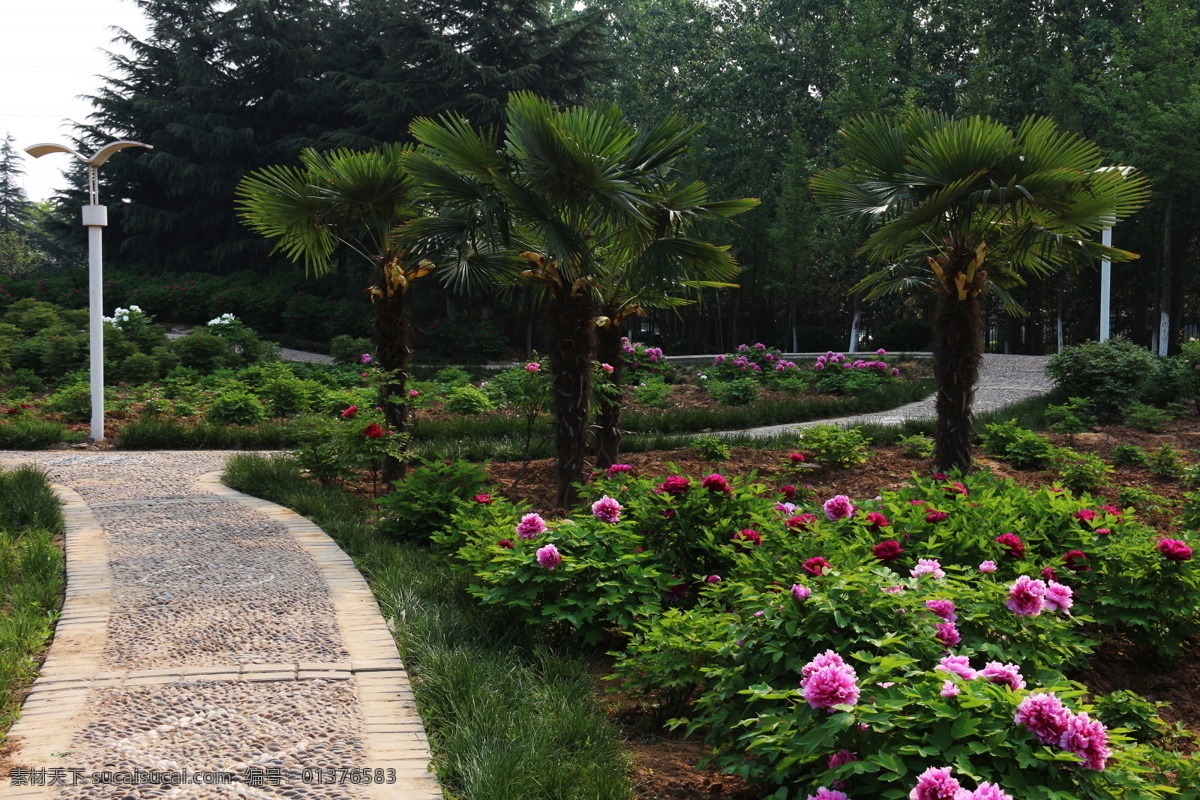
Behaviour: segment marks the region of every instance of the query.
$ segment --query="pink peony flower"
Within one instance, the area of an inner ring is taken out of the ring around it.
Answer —
[[[809,512],[789,517],[785,522],[788,528],[796,530],[806,531],[810,529],[811,525],[816,522],[816,517]]]
[[[970,493],[969,492],[966,486],[960,482],[952,482],[943,487],[943,491],[947,497],[952,497],[957,495],[966,496]]]
[[[815,576],[821,576],[830,570],[832,565],[823,557],[813,557],[805,561],[803,565],[804,570]]]
[[[811,589],[799,584],[793,584],[790,591],[792,597],[798,601],[802,601],[808,598],[811,594]]]
[[[667,509],[661,512],[661,516],[665,519],[671,520],[677,518],[677,513],[675,509]]]
[[[680,476],[672,476],[667,478],[664,482],[657,487],[662,492],[671,495],[680,495],[686,493],[690,487],[690,482],[686,477]]]
[[[947,622],[953,623],[957,621],[957,617],[953,601],[936,599],[926,601],[925,606]]]
[[[531,513],[523,516],[521,520],[516,527],[516,532],[519,538],[525,540],[532,539],[548,530],[545,521],[537,513]]]
[[[947,767],[935,768],[931,767],[920,775],[916,785],[911,791],[909,795],[910,800],[954,800],[961,789],[960,783],[951,776],[951,768]]]
[[[1011,795],[1004,791],[997,785],[987,782],[983,782],[972,792],[967,792],[959,796],[956,800],[1015,800]]]
[[[848,497],[844,495],[837,495],[825,502],[823,506],[827,519],[834,521],[852,516],[855,512],[855,508]]]
[[[409,390],[408,393],[409,398],[414,399],[419,397],[419,391],[414,389],[415,390]]]
[[[1009,554],[1015,558],[1023,558],[1025,547],[1019,536],[1014,533],[1006,533],[996,537],[995,541],[1008,549]]]
[[[1083,509],[1074,513],[1072,516],[1077,519],[1084,522],[1089,522],[1095,519],[1097,515],[1097,512],[1091,509]]]
[[[873,554],[880,562],[889,563],[896,560],[904,552],[897,541],[893,540],[888,540],[879,543],[873,547]]]
[[[945,577],[945,573],[940,567],[940,563],[934,559],[919,559],[917,566],[910,571],[911,577],[920,577],[924,575],[930,575],[934,578],[940,579]]]
[[[633,469],[632,465],[620,464],[614,464],[607,469],[607,477],[613,478],[620,474],[631,473]]]
[[[816,671],[821,668],[832,665],[846,666],[841,656],[831,649],[827,649],[824,653],[820,654],[803,667],[801,673],[803,677],[808,677]]]
[[[789,462],[793,464],[803,463],[807,460],[804,455],[800,453],[791,453],[788,457]]]
[[[1006,685],[1015,690],[1025,689],[1026,684],[1021,676],[1019,667],[1014,664],[1002,664],[998,662],[989,662],[978,674],[980,678],[985,678],[996,684]]]
[[[474,501],[482,505],[490,505],[495,499],[489,494],[479,494],[474,496]]]
[[[624,507],[616,500],[606,495],[600,499],[593,503],[591,507],[593,515],[598,520],[611,524],[616,524],[619,520],[621,511]]]
[[[936,624],[937,633],[936,631],[935,638],[946,647],[952,647],[961,643],[961,637],[954,623],[950,622]]]
[[[606,373],[610,374],[614,372],[614,367],[606,363],[601,363],[600,368]]]
[[[1094,531],[1095,534],[1100,535],[1106,536],[1111,534],[1111,529],[1107,528],[1099,528]]]
[[[857,756],[852,752],[847,750],[842,750],[830,756],[827,765],[828,769],[835,769],[845,764],[859,760]],[[836,780],[830,783],[834,789],[839,789],[844,788],[845,782],[841,780]]]
[[[745,545],[759,546],[762,542],[762,536],[752,529],[744,529],[735,534],[732,538],[733,542]]]
[[[1067,568],[1077,572],[1082,571],[1089,571],[1092,569],[1085,563],[1088,557],[1084,552],[1077,550],[1071,550],[1064,554],[1063,559],[1064,563]]]
[[[782,485],[779,490],[786,500],[790,500],[796,495],[796,487],[793,485]]]
[[[934,669],[937,671],[941,671],[955,674],[967,680],[974,680],[978,675],[977,671],[970,667],[968,656],[945,656]]]
[[[1158,542],[1156,546],[1157,550],[1167,559],[1173,562],[1180,563],[1191,559],[1193,555],[1193,549],[1181,541],[1174,539],[1164,538]]]
[[[366,437],[374,439],[376,438],[380,438],[385,435],[385,431],[381,426],[376,423],[371,423],[362,430],[362,434]]]
[[[359,409],[358,405],[352,405],[341,412],[341,417],[344,419],[349,419],[354,417],[357,413]]]
[[[531,362],[526,364],[524,368],[527,372],[534,373],[540,372],[541,370],[540,364],[535,362]]]
[[[947,698],[958,696],[961,690],[955,682],[951,680],[945,680],[940,691],[940,696]]]
[[[363,353],[360,357],[360,363],[364,364],[371,363],[372,359],[370,353]]]
[[[711,492],[728,493],[732,493],[732,487],[724,476],[715,473],[709,475],[702,479],[701,486]]]
[[[548,570],[552,570],[557,566],[562,563],[562,559],[555,545],[548,544],[536,551],[536,558],[539,564]]]
[[[832,708],[838,705],[852,705],[856,703],[860,692],[857,682],[857,676],[853,668],[843,662],[835,654],[836,663],[823,656],[819,656],[803,668],[806,674],[800,685],[803,697],[812,708]],[[823,660],[822,665],[814,666]]]
[[[1054,612],[1061,611],[1068,615],[1073,603],[1073,593],[1070,587],[1052,580],[1047,583],[1046,595],[1044,599],[1047,610]]]
[[[497,542],[498,546],[505,549],[514,549],[514,545],[512,540],[506,539],[502,539]]]
[[[1048,566],[1041,570],[1041,574],[1042,578],[1047,580],[1052,581],[1057,579],[1057,575],[1053,568]]]
[[[1009,587],[1009,596],[1005,603],[1006,607],[1018,615],[1023,616],[1037,616],[1045,609],[1046,584],[1042,581],[1032,579],[1027,576],[1021,576]]]
[[[721,583],[722,579],[719,575],[709,575],[706,579],[706,583],[711,584]]]
[[[841,791],[820,786],[816,791],[816,793],[808,796],[805,800],[850,800],[849,796]]]
[[[884,514],[877,512],[868,512],[864,518],[864,522],[869,529],[877,532],[882,528],[890,526],[890,522]]]
[[[990,560],[988,560],[981,563],[979,567],[980,572],[987,573],[993,573],[997,571],[997,566],[995,562]]]
[[[943,521],[948,518],[949,514],[943,511],[932,510],[926,515],[925,520],[931,523],[935,523]]]
[[[887,352],[884,348],[880,348],[876,350],[876,355],[881,357],[886,355],[888,353]]]
[[[1018,706],[1014,719],[1015,723],[1029,729],[1041,742],[1057,746],[1066,730],[1072,714],[1053,692],[1034,692],[1025,697]]]
[[[892,368],[889,373],[891,377],[900,377],[900,370],[897,368]]]
[[[1080,756],[1083,760],[1083,767],[1095,770],[1103,770],[1111,751],[1108,745],[1107,728],[1098,720],[1091,720],[1086,712],[1069,717],[1066,728],[1059,742],[1061,748]]]

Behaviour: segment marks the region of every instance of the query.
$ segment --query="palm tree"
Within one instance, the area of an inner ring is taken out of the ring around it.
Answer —
[[[933,322],[937,423],[935,462],[940,470],[971,469],[972,404],[981,356],[981,292],[996,293],[1011,313],[1022,313],[1007,290],[1032,278],[1041,278],[1083,257],[1125,261],[1137,255],[1102,246],[1091,239],[1096,232],[1141,208],[1149,194],[1143,177],[1105,165],[1098,147],[1084,138],[1059,130],[1049,118],[1028,118],[1014,131],[986,117],[956,119],[930,112],[916,112],[898,120],[872,116],[853,118],[843,129],[842,165],[812,178],[813,192],[836,214],[866,223],[874,228],[858,252],[883,267],[855,286],[872,297],[894,292],[934,291],[937,299]]]
[[[406,372],[410,350],[406,299],[410,282],[432,270],[432,264],[409,261],[396,236],[398,228],[413,217],[413,182],[403,166],[412,146],[388,145],[370,152],[339,150],[328,152],[302,151],[300,167],[273,166],[252,173],[241,181],[237,190],[239,212],[248,228],[266,237],[277,239],[276,250],[304,266],[308,275],[327,274],[342,251],[349,250],[370,266],[368,290],[374,309],[375,361],[388,377],[381,388],[379,401],[390,429],[403,436],[407,423]],[[404,463],[396,457],[387,458],[382,476],[387,484],[403,476]]]
[[[556,453],[558,465],[556,502],[564,508],[573,500],[573,485],[582,477],[591,390],[591,365],[595,352],[598,287],[612,276],[618,251],[637,256],[635,263],[657,268],[688,252],[712,248],[698,263],[721,262],[724,276],[732,265],[718,248],[678,237],[672,227],[664,227],[655,215],[671,212],[665,188],[675,160],[686,151],[700,129],[673,115],[640,132],[614,107],[605,103],[561,109],[529,93],[513,93],[509,99],[503,136],[492,130],[477,130],[457,115],[415,121],[410,130],[421,146],[409,160],[409,169],[422,186],[422,194],[439,213],[410,223],[406,232],[422,246],[443,254],[444,275],[460,287],[483,278],[519,276],[544,288],[549,329]]]

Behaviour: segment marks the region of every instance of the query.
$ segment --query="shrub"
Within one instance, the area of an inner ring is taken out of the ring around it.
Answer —
[[[985,451],[1009,462],[1019,469],[1042,469],[1051,461],[1055,448],[1047,438],[1017,425],[1016,420],[984,425],[983,444]]]
[[[437,371],[434,377],[434,382],[450,388],[470,385],[471,381],[471,377],[469,373],[460,367],[453,366],[441,368]]]
[[[1155,358],[1148,350],[1121,337],[1114,337],[1104,342],[1092,341],[1068,348],[1049,357],[1046,369],[1058,388],[1069,396],[1087,398],[1095,414],[1102,419],[1118,419],[1126,407],[1140,399],[1156,367]]]
[[[469,415],[479,414],[492,409],[492,404],[481,390],[471,385],[461,385],[450,390],[445,402],[445,407],[447,411],[454,414]]]
[[[1112,451],[1111,455],[1112,461],[1115,466],[1131,467],[1139,467],[1144,468],[1149,467],[1149,458],[1145,451],[1134,445],[1117,445]]]
[[[202,373],[209,373],[235,363],[237,359],[229,342],[204,329],[198,329],[191,334],[172,341],[169,346],[179,360],[181,366]]]
[[[148,383],[156,379],[159,375],[159,363],[153,356],[143,353],[135,353],[123,359],[118,369],[118,376],[122,381],[133,384],[139,384]]]
[[[668,406],[667,398],[673,389],[660,379],[648,379],[633,388],[633,398],[639,405],[656,408],[664,408]]]
[[[732,449],[720,436],[704,436],[693,439],[693,444],[699,451],[701,458],[713,462],[727,461],[731,455]]]
[[[310,410],[323,391],[321,384],[288,376],[281,376],[266,380],[257,391],[258,395],[269,404],[272,416],[283,417],[291,417]]]
[[[1162,512],[1175,505],[1172,501],[1155,493],[1146,487],[1123,487],[1119,492],[1117,501],[1121,507],[1132,507],[1141,511]]]
[[[448,525],[452,516],[461,504],[491,501],[491,495],[485,493],[487,474],[481,465],[459,460],[447,463],[432,462],[410,469],[406,478],[393,483],[394,491],[376,501],[382,510],[381,530],[395,537],[426,542]]]
[[[1141,399],[1150,404],[1157,406],[1164,406],[1181,399],[1193,399],[1195,395],[1195,383],[1198,379],[1196,372],[1185,355],[1167,358],[1156,358],[1153,369],[1150,373],[1143,389]]]
[[[814,425],[803,430],[800,434],[799,449],[808,454],[819,463],[838,468],[848,468],[864,464],[870,457],[869,442],[858,430],[843,428],[832,425]]]
[[[1179,461],[1176,453],[1170,445],[1165,444],[1148,457],[1149,467],[1155,475],[1171,479],[1177,479],[1182,476],[1183,468]]]
[[[213,335],[228,343],[229,349],[233,355],[230,364],[251,364],[262,361],[278,359],[279,350],[277,346],[260,338],[258,334],[230,313],[225,313],[207,323],[206,330]]]
[[[1053,432],[1068,434],[1085,432],[1090,427],[1095,424],[1095,419],[1087,411],[1089,401],[1085,398],[1073,397],[1061,405],[1048,405],[1044,413],[1046,421],[1050,423],[1050,428]]]
[[[1132,403],[1125,411],[1123,425],[1130,428],[1156,433],[1161,432],[1165,426],[1171,419],[1171,414],[1161,409],[1141,403]]]
[[[17,387],[33,392],[42,392],[45,388],[45,383],[32,369],[17,369],[8,378],[9,382],[12,386]]]
[[[211,423],[226,425],[254,425],[267,419],[267,413],[256,394],[242,390],[226,390],[217,395],[209,405],[205,413],[206,420]]]
[[[365,338],[356,338],[343,334],[333,337],[330,343],[330,354],[335,364],[344,365],[361,365],[363,354],[370,355],[373,351],[373,346],[370,340]]]
[[[902,454],[909,458],[920,459],[926,459],[931,458],[934,452],[935,446],[934,440],[930,437],[918,434],[910,436],[904,436],[900,438],[899,443]]]
[[[1180,517],[1176,520],[1180,526],[1186,529],[1200,529],[1200,491],[1191,491],[1184,494]]]
[[[1113,472],[1112,468],[1096,455],[1078,452],[1067,448],[1056,448],[1053,458],[1062,485],[1078,493],[1107,485],[1109,475]]]
[[[80,434],[73,434],[62,424],[53,422],[18,418],[0,422],[0,449],[9,450],[41,450],[63,441],[82,441],[84,437]]]
[[[741,378],[727,382],[716,380],[709,380],[706,384],[706,389],[721,405],[730,406],[742,406],[749,405],[757,399],[759,391],[759,382],[752,378]]]
[[[56,392],[47,397],[42,409],[47,412],[61,415],[69,421],[82,422],[89,421],[91,414],[91,394],[90,385],[86,382],[77,382],[63,386]],[[106,405],[109,398],[109,390],[105,389]]]

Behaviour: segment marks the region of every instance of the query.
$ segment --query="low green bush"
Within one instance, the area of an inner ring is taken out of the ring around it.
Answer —
[[[1046,368],[1047,374],[1054,379],[1057,388],[1072,397],[1087,398],[1094,415],[1107,420],[1120,419],[1125,408],[1141,399],[1156,369],[1156,357],[1146,349],[1118,335],[1104,342],[1090,341],[1064,350],[1049,357]]]
[[[932,457],[935,447],[934,441],[931,437],[923,435],[914,435],[910,436],[904,436],[899,439],[902,454],[909,458],[922,459],[927,459]]]
[[[479,389],[470,385],[460,385],[451,389],[445,400],[445,409],[452,414],[469,415],[480,414],[493,408],[487,396]]]
[[[1086,398],[1071,397],[1063,405],[1048,405],[1045,412],[1045,418],[1050,424],[1050,429],[1055,432],[1068,434],[1085,432],[1096,423],[1095,419],[1087,410],[1089,402]]]
[[[723,438],[716,436],[704,436],[693,439],[693,444],[699,451],[701,458],[711,462],[719,462],[728,460],[732,453],[732,449]]]
[[[758,397],[760,386],[759,382],[752,378],[739,378],[728,381],[723,381],[710,379],[705,384],[705,388],[722,406],[746,406],[752,404]]]
[[[821,464],[839,468],[851,468],[865,463],[870,457],[869,442],[859,430],[843,428],[833,425],[815,425],[804,429],[800,434],[799,449]]]
[[[9,450],[41,450],[62,442],[77,442],[83,440],[83,435],[72,433],[63,424],[41,420],[18,418],[0,421],[0,449]]]
[[[1046,437],[1017,425],[1015,420],[984,425],[983,444],[985,451],[1012,464],[1019,469],[1042,469],[1049,465],[1055,453],[1055,448]]]
[[[220,392],[211,402],[205,412],[205,418],[209,423],[228,425],[254,425],[267,420],[267,413],[258,396],[248,391],[232,389]]]
[[[1155,433],[1161,432],[1173,416],[1165,410],[1141,403],[1132,403],[1125,411],[1123,422],[1123,426],[1139,430]]]
[[[344,334],[333,337],[330,343],[330,354],[335,364],[342,365],[360,365],[365,362],[361,359],[365,355],[369,357],[373,351],[373,344],[369,339],[352,337]]]
[[[633,397],[636,403],[645,407],[660,408],[665,408],[669,406],[667,399],[672,391],[671,387],[661,380],[649,379],[633,387]]]
[[[1107,485],[1113,469],[1099,457],[1093,454],[1078,452],[1068,448],[1056,448],[1052,458],[1062,486],[1077,492],[1085,492]]]
[[[1148,466],[1153,473],[1161,477],[1172,479],[1179,479],[1183,474],[1183,468],[1174,449],[1169,444],[1163,444],[1160,448],[1149,455],[1148,460]]]
[[[1135,467],[1149,467],[1149,456],[1140,448],[1134,445],[1118,445],[1112,449],[1111,458],[1114,466]]]
[[[394,483],[392,492],[377,500],[382,513],[380,530],[394,537],[426,542],[445,528],[460,505],[471,503],[490,503],[494,498],[485,492],[487,475],[482,466],[464,461],[430,462],[410,468],[405,478]]]

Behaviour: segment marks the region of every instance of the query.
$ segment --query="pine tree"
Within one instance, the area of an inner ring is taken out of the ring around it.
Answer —
[[[29,218],[29,204],[20,181],[24,173],[20,154],[14,146],[14,138],[8,132],[0,143],[0,233],[12,233],[23,232]]]

